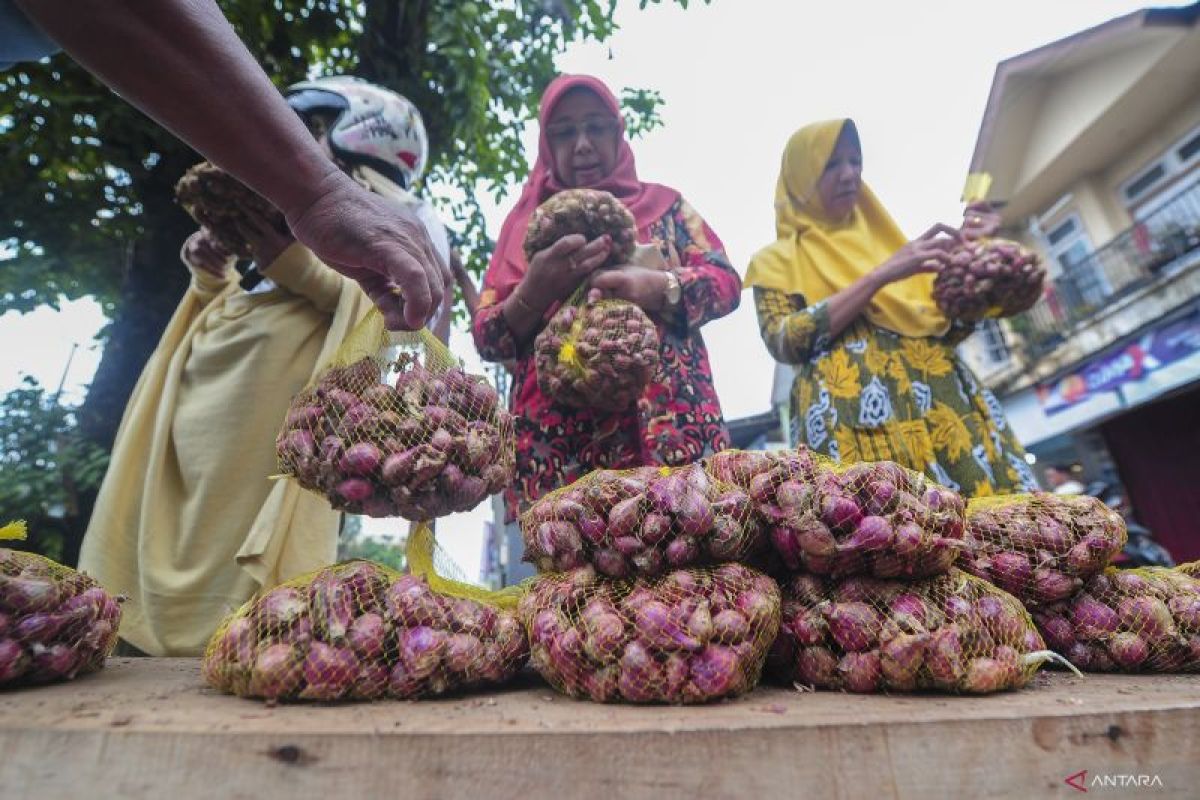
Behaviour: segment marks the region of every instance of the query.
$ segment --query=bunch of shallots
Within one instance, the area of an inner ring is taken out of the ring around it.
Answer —
[[[348,365],[329,368],[316,384],[295,397],[276,443],[281,471],[296,478],[303,487],[325,494],[335,509],[377,517],[401,516],[413,520],[426,520],[471,508],[511,483],[515,468],[512,416],[500,406],[497,393],[483,377],[469,375],[455,366],[438,373],[412,360],[397,361],[400,371],[394,386],[383,382],[381,366],[372,358],[363,358]]]
[[[1095,498],[1036,493],[1024,495],[978,498],[967,506],[966,548],[958,561],[960,567],[1010,592],[1031,608],[1065,599],[1079,591],[1085,580],[1103,570],[1123,548],[1127,538],[1125,523],[1120,515]]]
[[[0,687],[65,680],[100,669],[115,645],[121,616],[119,602],[88,576],[31,553],[0,548]]]
[[[769,648],[779,627],[779,594],[777,585],[769,577],[736,563],[709,569],[677,570],[659,578],[619,580],[597,578],[593,570],[586,567],[563,573],[540,576],[520,603],[519,612],[528,632],[533,666],[560,692],[597,701],[697,703],[744,693],[756,685]]]
[[[892,462],[863,462],[844,467],[827,462],[804,449],[776,454],[724,451],[705,460],[706,469],[720,480],[730,480],[748,491],[752,504],[768,528],[772,544],[788,570],[836,576],[866,573],[881,577],[921,578],[946,572],[957,558],[963,535],[964,502],[956,493]]]
[[[290,699],[317,700],[397,698],[406,699],[436,695],[452,691],[502,684],[523,667],[528,657],[527,639],[514,614],[471,599],[446,597],[433,591],[423,577],[396,574],[367,561],[350,561],[277,587],[246,604],[223,623],[209,644],[203,666],[204,677],[214,688],[241,696],[275,700]]]
[[[525,557],[543,571],[563,571],[590,564],[602,575],[617,578],[635,575],[654,576],[666,570],[692,565],[743,560],[764,549],[761,527],[751,509],[748,494],[736,486],[713,479],[699,464],[676,468],[645,467],[629,470],[599,470],[535,502],[520,519],[525,541]]]
[[[950,253],[946,264],[940,269],[934,282],[933,295],[935,302],[947,317],[973,322],[988,318],[1013,316],[1031,308],[1041,296],[1045,273],[1037,254],[1016,242],[999,239],[964,242]]]
[[[539,389],[547,396],[564,405],[610,412],[623,411],[635,404],[658,367],[660,342],[655,324],[640,307],[623,300],[601,300],[599,291],[588,292],[584,303],[568,302],[555,313],[533,343]],[[636,247],[636,225],[634,217],[618,199],[604,190],[574,189],[555,193],[532,213],[522,247],[528,260],[568,235],[580,235],[591,241],[606,235],[611,243],[610,253],[602,268],[630,263]]]
[[[658,368],[660,343],[656,325],[640,307],[626,301],[597,299],[598,292],[593,290],[583,305],[565,305],[553,315],[533,344],[539,389],[556,402],[569,406],[611,412],[623,411],[636,403]]]
[[[954,569],[947,574],[918,581],[881,580],[862,576],[833,581],[810,575],[797,575],[784,587],[781,631],[768,663],[773,672],[784,679],[822,688],[843,689],[861,693],[931,689],[953,692],[984,693],[1025,686],[1039,664],[1050,657],[1026,610],[1016,599],[992,585]]]
[[[1133,570],[1108,569],[1090,578],[1077,596],[1033,611],[1034,618],[1046,641],[1080,669],[1101,672],[1200,672],[1200,580],[1174,569],[1152,567]]]

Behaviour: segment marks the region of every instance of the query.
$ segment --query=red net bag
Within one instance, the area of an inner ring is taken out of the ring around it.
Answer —
[[[378,312],[373,310],[342,344],[334,358],[313,383],[294,398],[276,443],[280,470],[305,488],[323,494],[335,509],[377,517],[399,516],[418,522],[469,509],[509,484],[516,473],[512,418],[485,377],[467,374],[444,346],[430,332],[388,333]]]
[[[239,228],[239,223],[246,218],[248,210],[266,218],[281,232],[287,232],[288,228],[282,213],[276,209],[266,200],[227,173],[209,162],[202,162],[189,169],[176,185],[176,198],[185,211],[198,223],[208,229],[220,244],[231,254],[241,258],[253,258],[252,249]]]
[[[938,272],[933,285],[933,297],[940,310],[948,317],[974,322],[984,319],[1013,316],[1031,308],[1041,296],[1046,273],[1038,254],[1014,241],[999,239],[983,239],[962,243],[949,254],[948,261]]]
[[[724,451],[705,460],[705,469],[716,478],[745,488],[768,530],[771,543],[787,570],[837,576],[865,573],[881,577],[917,578],[944,573],[953,565],[962,543],[965,503],[959,495],[918,473],[891,462],[835,463],[805,449],[776,452]]]
[[[836,581],[810,575],[795,576],[784,586],[780,636],[774,644],[769,662],[772,673],[782,679],[822,688],[861,692],[934,690],[950,692],[987,693],[1024,686],[1042,662],[1058,657],[1046,649],[1026,610],[1014,597],[979,579],[957,570],[944,575],[911,582],[857,576]]]
[[[100,669],[116,644],[121,615],[119,599],[110,595],[88,576],[35,554],[0,547],[0,687],[6,687],[66,680]],[[0,528],[0,540],[24,539],[25,523],[13,523]]]
[[[1062,652],[1080,669],[1099,672],[1200,672],[1200,581],[1176,569],[1149,567],[1126,570],[1111,568],[1087,580],[1080,593],[1071,598],[1034,611],[1034,619],[1049,644]]]
[[[1078,592],[1085,580],[1103,570],[1122,550],[1128,537],[1123,518],[1098,499],[1086,496],[1063,496],[1046,493],[975,498],[967,506],[966,548],[958,560],[960,567],[1003,588],[1031,607],[1062,600]]]
[[[693,565],[745,560],[762,551],[766,545],[759,519],[752,513],[748,494],[739,487],[713,479],[698,463],[682,467],[645,467],[626,470],[598,470],[536,501],[520,519],[525,545],[525,558],[543,571],[563,571],[590,564],[607,577],[654,576],[666,570]]]
[[[779,627],[779,590],[773,579],[742,565],[728,564],[709,569],[678,570],[658,578],[617,580],[598,578],[590,567],[538,577],[520,603],[520,614],[530,637],[532,664],[555,688],[571,696],[602,702],[629,702],[700,703],[747,692],[757,684],[766,655]]]
[[[539,389],[554,401],[572,407],[612,412],[627,410],[640,397],[658,367],[660,342],[655,324],[641,308],[624,300],[602,299],[599,292],[588,292],[585,283],[551,318],[533,343]],[[605,235],[612,237],[612,252],[603,267],[629,263],[637,246],[634,216],[609,192],[587,189],[575,189],[557,193],[539,206],[531,217],[523,244],[527,260],[569,234],[581,234],[590,241]]]
[[[490,592],[442,578],[431,568],[432,535],[424,525],[412,534],[407,550],[411,574],[401,574],[369,561],[348,561],[293,580],[260,594],[227,618],[209,641],[202,672],[210,686],[224,692],[269,700],[411,699],[500,685],[515,675],[528,661],[528,642],[514,610],[520,590]]]

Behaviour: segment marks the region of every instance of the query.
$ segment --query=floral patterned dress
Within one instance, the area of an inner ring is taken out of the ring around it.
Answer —
[[[797,366],[791,396],[791,444],[802,443],[839,461],[891,460],[912,468],[969,497],[1019,492],[1039,488],[995,396],[980,383],[952,349],[974,330],[972,326],[955,322],[945,336],[938,338],[908,338],[871,324],[861,315],[834,340],[829,334],[829,315],[825,301],[809,306],[802,295],[755,287],[755,299],[762,337],[775,360]]]
[[[625,412],[603,413],[553,404],[538,388],[532,350],[533,338],[518,346],[503,315],[500,301],[491,290],[483,292],[473,326],[477,348],[484,359],[494,361],[516,360],[509,406],[516,418],[517,479],[505,494],[508,522],[533,501],[595,469],[685,464],[730,446],[700,327],[737,309],[742,284],[716,235],[690,205],[680,198],[661,219],[639,232],[639,242],[654,244],[681,281],[682,299],[672,316],[656,319],[660,342],[660,366],[636,406]]]

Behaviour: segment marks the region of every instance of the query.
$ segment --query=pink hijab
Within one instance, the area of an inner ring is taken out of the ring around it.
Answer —
[[[503,223],[497,244],[484,279],[484,288],[495,292],[497,300],[503,300],[519,284],[527,269],[523,248],[523,242],[529,219],[536,207],[553,195],[568,188],[559,178],[545,130],[557,104],[567,92],[579,88],[589,89],[607,106],[620,125],[621,137],[614,170],[600,181],[585,187],[609,192],[622,201],[634,216],[638,229],[643,230],[664,215],[680,196],[678,192],[662,185],[642,182],[638,179],[633,153],[625,136],[625,125],[616,99],[604,83],[595,77],[583,75],[562,75],[550,83],[542,97],[539,119],[540,128],[537,159],[514,208]]]

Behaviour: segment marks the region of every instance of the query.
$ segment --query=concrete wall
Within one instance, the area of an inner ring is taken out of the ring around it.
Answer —
[[[1035,125],[1027,142],[1025,156],[1017,185],[1022,186],[1041,172],[1136,83],[1138,79],[1168,52],[1182,34],[1174,36],[1154,37],[1129,49],[1087,62],[1051,81],[1042,95]]]

